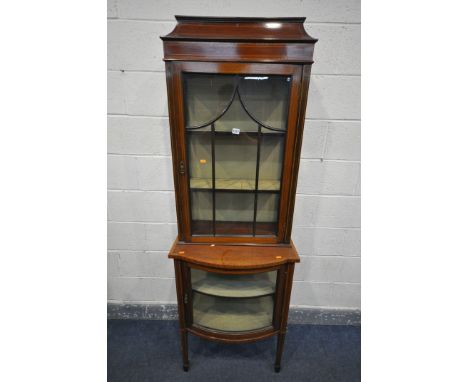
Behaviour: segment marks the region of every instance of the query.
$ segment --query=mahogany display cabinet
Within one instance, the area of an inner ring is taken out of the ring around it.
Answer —
[[[184,371],[188,371],[188,333],[208,339],[230,343],[243,343],[277,336],[275,370],[279,371],[286,331],[294,268],[300,257],[290,239],[305,114],[315,39],[306,34],[303,24],[306,18],[240,18],[176,16],[177,25],[171,33],[162,37],[164,47],[178,231],[178,235],[168,255],[174,260]]]

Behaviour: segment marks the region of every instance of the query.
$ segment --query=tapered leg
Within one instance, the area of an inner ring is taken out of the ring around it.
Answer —
[[[183,370],[188,372],[189,368],[188,351],[188,335],[186,330],[180,330],[181,343],[181,347],[183,359]]]
[[[176,280],[176,287],[178,303],[178,310],[180,331],[181,348],[183,360],[183,370],[187,372],[189,368],[188,351],[188,336],[186,328],[185,315],[185,304],[186,302],[183,296],[187,293],[184,290],[183,266],[181,262],[177,260],[174,261]]]
[[[282,306],[282,311],[279,328],[280,329],[278,334],[277,345],[276,357],[275,364],[275,372],[279,372],[281,369],[281,361],[284,345],[285,338],[287,329],[287,322],[288,318],[290,297],[291,293],[294,270],[294,262],[289,264],[285,265],[281,272],[284,272],[284,292]]]
[[[277,342],[277,346],[275,364],[275,372],[279,372],[281,368],[281,361],[284,345],[285,337],[285,333],[279,333],[278,335]]]

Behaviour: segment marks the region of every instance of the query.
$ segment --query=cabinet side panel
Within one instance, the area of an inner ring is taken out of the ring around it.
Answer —
[[[295,264],[293,263],[289,263],[284,267],[285,271],[285,275],[283,299],[282,309],[280,323],[280,332],[284,333],[286,332],[289,310],[290,299],[292,288],[293,279]]]
[[[186,292],[184,286],[185,284],[183,274],[183,263],[179,260],[174,260],[174,264],[176,284],[176,288],[178,304],[178,310],[180,330],[184,330],[186,327],[185,307],[184,302],[184,296]]]
[[[286,234],[286,224],[288,220],[289,208],[289,203],[290,199],[294,199],[294,194],[291,194],[291,183],[298,174],[294,171],[294,164],[295,146],[297,131],[300,126],[298,123],[299,111],[299,101],[301,97],[302,74],[302,70],[301,66],[296,66],[295,72],[292,77],[292,84],[290,94],[290,106],[288,114],[288,133],[286,137],[284,156],[283,170],[280,203],[280,210],[278,220],[279,227],[278,234],[278,242],[283,243],[288,242],[289,238]]]
[[[190,236],[190,220],[188,187],[187,183],[188,175],[184,134],[183,100],[180,67],[179,63],[166,63],[166,67],[168,90],[168,97],[171,134],[171,140],[173,163],[173,171],[176,200],[178,227],[180,241],[187,241]]]
[[[285,228],[284,243],[290,243],[296,193],[299,167],[300,163],[301,152],[303,133],[305,118],[308,94],[311,69],[311,65],[304,65],[302,71],[302,80],[300,92],[300,96],[298,102],[298,115],[295,140],[293,154],[293,161],[290,184],[287,218],[286,217]]]
[[[170,130],[171,147],[173,168],[173,175],[175,194],[176,208],[178,232],[179,241],[184,239],[182,224],[180,189],[178,182],[179,179],[178,174],[179,170],[178,165],[178,137],[175,114],[174,86],[173,71],[174,64],[170,63],[166,63],[166,77],[167,91],[168,107]]]
[[[283,298],[285,287],[285,280],[287,265],[283,265],[278,269],[276,283],[275,303],[273,325],[276,330],[280,330],[281,318],[282,316]]]

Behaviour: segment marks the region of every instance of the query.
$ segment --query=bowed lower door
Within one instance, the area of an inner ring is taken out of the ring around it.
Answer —
[[[181,65],[179,76],[181,86],[183,112],[179,131],[183,138],[182,164],[184,168],[182,185],[185,190],[186,235],[189,241],[250,241],[276,243],[281,241],[283,235],[288,193],[287,178],[290,173],[292,147],[288,147],[293,142],[296,118],[293,98],[297,93],[297,85],[300,80],[296,69],[293,65],[215,64],[186,63]]]
[[[191,321],[189,325],[207,331],[223,332],[227,334],[239,334],[245,332],[273,330],[275,321],[274,310],[277,291],[277,270],[250,274],[220,274],[189,267],[191,284]]]

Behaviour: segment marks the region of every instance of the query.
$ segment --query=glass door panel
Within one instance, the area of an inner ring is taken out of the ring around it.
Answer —
[[[257,208],[257,215],[256,234],[259,236],[277,235],[277,225],[279,198],[279,194],[275,193],[266,193],[259,193],[258,197]]]
[[[255,121],[247,114],[240,101],[240,98],[237,92],[234,96],[233,102],[226,112],[216,123],[216,132],[226,132],[232,134],[233,129],[238,128],[241,133],[256,133],[258,128],[258,123]]]
[[[191,204],[192,228],[192,234],[205,235],[212,235],[214,231],[213,230],[213,202],[212,195],[211,191],[201,190],[193,190],[190,192]]]
[[[282,174],[284,147],[284,134],[263,134],[261,138],[259,174],[259,190],[266,191],[280,191],[280,187]]]
[[[211,132],[198,132],[196,133],[191,133],[187,134],[187,142],[189,159],[190,187],[192,189],[212,189],[212,169],[211,146]]]
[[[213,206],[212,181],[211,139],[212,137],[210,132],[199,132],[195,133],[189,133],[186,138],[189,159],[188,163],[190,178],[190,193],[192,228],[192,233],[199,235],[213,235]]]
[[[193,73],[186,73],[184,76],[185,116],[187,126],[194,127],[202,126],[206,124],[209,129],[210,121],[216,118],[227,108],[233,97],[236,89],[238,78],[233,75],[224,75]]]
[[[273,296],[268,296],[242,300],[238,299],[226,299],[194,292],[193,298],[193,323],[199,326],[214,330],[234,332],[258,330],[272,326],[274,301]]]
[[[215,133],[215,151],[216,155],[215,166],[215,185],[217,190],[222,189],[254,191],[255,188],[257,153],[257,137],[242,133],[238,135],[228,134],[216,134],[218,131],[216,126]]]
[[[291,78],[287,76],[242,76],[239,85],[239,94],[244,104],[246,110],[253,119],[267,127],[280,130],[285,131],[287,127],[287,118],[289,103],[289,91]]]
[[[192,290],[202,293],[208,294],[220,297],[236,297],[240,298],[247,297],[259,297],[275,293],[277,272],[275,271],[253,274],[241,275],[219,274],[196,269],[191,269],[191,276]]]
[[[277,271],[266,272],[248,275],[230,275],[213,273],[195,269],[191,269],[193,324],[207,329],[234,332],[249,331],[272,327],[276,285]]]
[[[287,126],[287,118],[289,103],[290,76],[259,76],[192,73],[184,73],[184,82],[186,135],[188,162],[192,228],[192,235],[235,236],[273,236],[277,234],[277,223],[283,163],[284,142]],[[212,210],[211,217],[208,212],[210,206]]]
[[[241,192],[226,192],[217,192],[215,196],[216,205],[215,208],[215,233],[222,236],[228,235],[253,236],[253,223],[255,203],[255,196],[254,192],[249,192],[245,193]]]

